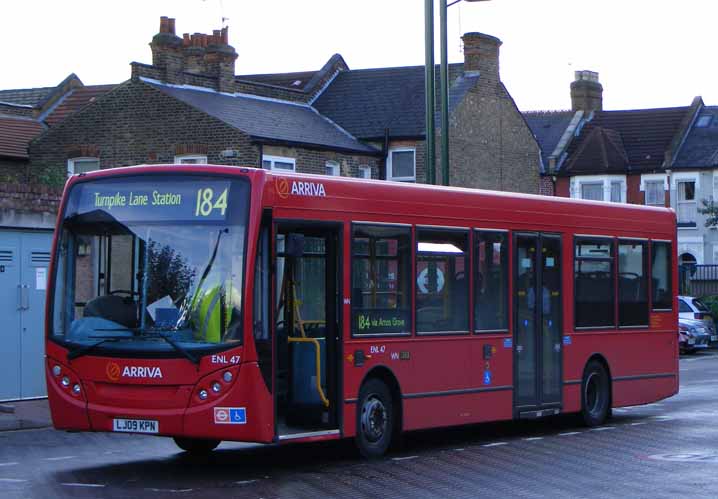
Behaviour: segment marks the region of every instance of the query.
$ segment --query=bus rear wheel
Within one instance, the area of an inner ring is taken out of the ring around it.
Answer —
[[[181,437],[173,437],[174,441],[179,448],[191,454],[206,454],[212,451],[220,444],[221,440],[207,439],[200,439]]]
[[[610,378],[603,364],[595,360],[591,360],[588,364],[585,369],[581,387],[582,387],[581,398],[581,414],[583,421],[587,426],[592,427],[598,426],[604,423],[610,415]]]
[[[361,454],[367,458],[376,458],[384,455],[392,442],[394,427],[393,403],[390,391],[381,380],[373,378],[366,381],[362,386],[359,393],[357,412],[356,444]]]

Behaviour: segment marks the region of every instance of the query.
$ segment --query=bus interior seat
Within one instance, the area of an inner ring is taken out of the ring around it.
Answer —
[[[100,317],[117,323],[129,328],[133,328],[138,326],[137,311],[137,306],[132,298],[115,295],[103,295],[90,300],[85,306],[83,315],[86,317]]]

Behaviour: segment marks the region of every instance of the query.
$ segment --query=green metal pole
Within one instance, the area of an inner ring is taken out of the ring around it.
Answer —
[[[435,98],[434,65],[434,57],[433,0],[425,0],[425,114],[426,166],[427,184],[436,184],[435,171],[435,153],[434,102]]]
[[[448,100],[448,82],[447,27],[447,0],[440,0],[440,86],[441,130],[441,154],[442,184],[446,186],[450,185],[449,166],[449,123]]]

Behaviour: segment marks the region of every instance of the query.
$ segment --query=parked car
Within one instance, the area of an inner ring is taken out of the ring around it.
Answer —
[[[696,350],[708,348],[713,337],[715,337],[714,331],[710,330],[702,320],[679,318],[679,349],[681,353],[694,353]]]
[[[710,342],[717,344],[713,346],[718,346],[718,337],[716,337],[716,326],[714,318],[709,307],[704,304],[700,299],[689,296],[678,296],[679,308],[679,319],[691,319],[703,321],[713,337]]]

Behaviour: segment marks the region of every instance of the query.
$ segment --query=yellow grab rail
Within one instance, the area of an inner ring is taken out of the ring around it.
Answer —
[[[330,403],[326,397],[322,388],[321,383],[321,365],[320,346],[319,341],[315,338],[301,338],[289,337],[287,342],[298,342],[311,343],[315,346],[316,354],[316,372],[317,370],[316,381],[317,389],[321,399],[325,407],[329,407]]]

